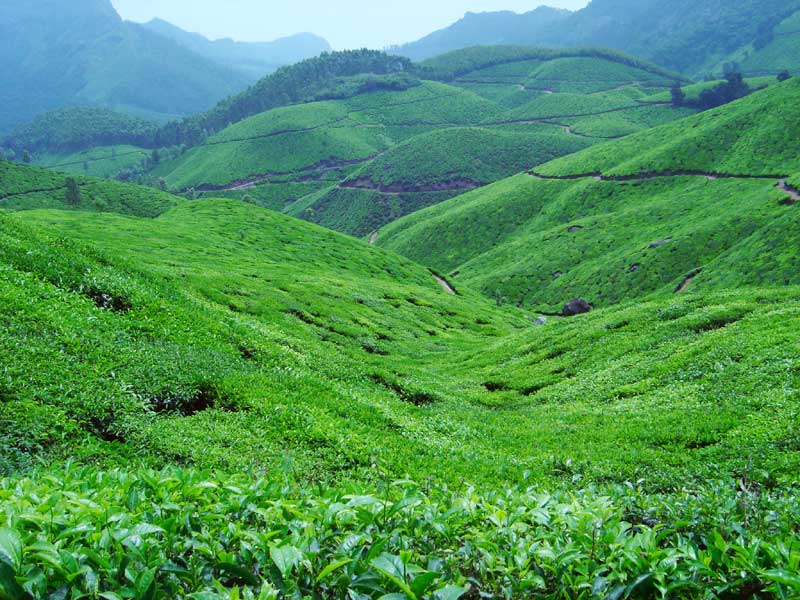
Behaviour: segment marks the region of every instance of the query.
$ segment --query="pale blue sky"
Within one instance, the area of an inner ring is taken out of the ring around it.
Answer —
[[[299,32],[308,31],[323,36],[337,49],[364,47],[378,48],[415,40],[458,19],[467,11],[475,12],[505,10],[524,12],[535,9],[542,0],[291,0],[111,0],[124,19],[146,21],[157,16],[190,31],[198,32],[212,38],[229,37],[244,41],[266,41]],[[553,6],[572,9],[583,8],[588,0],[553,0],[544,3]]]

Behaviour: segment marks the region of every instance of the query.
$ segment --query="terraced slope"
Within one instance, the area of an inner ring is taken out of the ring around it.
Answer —
[[[566,51],[498,47],[459,52],[417,68],[424,75],[450,81],[446,83],[427,81],[405,90],[361,93],[349,98],[277,108],[234,124],[172,163],[161,164],[155,173],[180,190],[190,188],[250,201],[363,238],[399,217],[588,146],[685,116],[694,112],[647,100],[652,94],[667,90],[673,76],[657,67],[614,53]],[[564,93],[546,93],[545,86],[556,87]]]
[[[444,272],[459,273],[454,281],[522,305],[553,311],[572,297],[583,296],[600,307],[651,293],[759,285],[765,282],[800,283],[793,265],[797,212],[795,204],[800,196],[784,179],[800,171],[796,144],[800,123],[791,108],[800,96],[800,83],[790,81],[757,93],[736,103],[586,150],[537,167],[533,171],[453,199],[385,227],[374,241]]]
[[[346,179],[309,204],[301,201],[287,209],[288,214],[303,216],[309,207],[313,212],[312,219],[321,225],[363,237],[402,216],[487,184],[556,156],[560,156],[590,146],[593,140],[574,135],[560,127],[542,123],[521,123],[514,125],[448,128],[418,135],[389,149],[355,171]]]
[[[246,180],[260,180],[271,174],[294,174],[306,171],[314,171],[331,164],[364,162],[400,140],[439,127],[477,122],[498,112],[492,104],[474,95],[443,84],[431,82],[400,93],[385,92],[365,95],[345,101],[314,103],[276,109],[242,121],[214,136],[205,144],[189,152],[175,165],[164,165],[163,170],[171,184],[180,188],[191,187],[202,188],[223,187]]]

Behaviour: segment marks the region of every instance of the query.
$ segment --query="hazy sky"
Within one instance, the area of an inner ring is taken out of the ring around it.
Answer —
[[[378,48],[415,40],[460,18],[467,11],[477,12],[503,10],[526,12],[542,4],[540,0],[273,0],[111,0],[124,19],[146,21],[157,16],[190,31],[199,32],[211,38],[231,37],[243,41],[266,41],[299,32],[308,31],[323,36],[337,49],[364,47]],[[586,5],[589,0],[553,0],[544,4],[563,8],[576,9]]]

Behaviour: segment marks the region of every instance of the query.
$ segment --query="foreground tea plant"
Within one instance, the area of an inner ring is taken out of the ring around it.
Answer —
[[[626,598],[630,597],[697,598],[736,597],[788,598],[800,593],[799,505],[794,491],[773,496],[730,484],[660,497],[643,495],[631,485],[606,491],[549,492],[521,487],[501,494],[441,489],[427,490],[410,481],[395,482],[367,495],[349,490],[327,490],[173,469],[135,474],[69,467],[59,473],[0,481],[0,598],[14,600],[56,598],[152,599],[163,598],[315,598],[456,600],[460,598]]]

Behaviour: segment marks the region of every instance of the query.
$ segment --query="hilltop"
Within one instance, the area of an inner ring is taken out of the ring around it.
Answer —
[[[792,265],[793,239],[784,232],[793,231],[799,194],[789,186],[800,169],[792,144],[800,124],[790,109],[800,94],[800,82],[793,80],[759,92],[737,102],[578,152],[405,218],[384,228],[375,242],[454,276],[454,281],[526,306],[552,310],[578,295],[601,307],[651,293],[690,289],[726,289],[733,285],[760,285],[770,281],[787,285],[799,282]]]
[[[175,160],[162,162],[153,173],[178,190],[194,189],[208,194],[242,198],[358,236],[365,236],[403,215],[591,145],[694,113],[694,109],[674,108],[668,102],[650,101],[652,95],[665,93],[678,76],[631,57],[597,49],[557,52],[527,48],[500,47],[457,52],[417,66],[393,61],[392,57],[376,55],[365,58],[403,72],[339,77],[323,88],[324,77],[306,83],[317,95],[295,104],[269,109],[232,124]],[[315,64],[299,64],[296,69],[311,70]],[[277,86],[268,78],[263,86]],[[246,105],[244,97],[234,104]],[[314,60],[326,64],[327,58]]]

